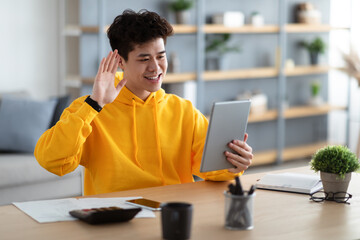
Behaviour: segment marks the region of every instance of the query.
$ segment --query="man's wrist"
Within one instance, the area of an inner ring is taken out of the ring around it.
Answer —
[[[98,112],[99,112],[103,109],[102,108],[97,101],[93,100],[89,95],[85,100],[85,102],[91,106],[92,108]]]

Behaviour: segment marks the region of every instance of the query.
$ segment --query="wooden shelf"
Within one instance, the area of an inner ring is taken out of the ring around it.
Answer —
[[[268,67],[266,68],[262,68],[244,69],[237,70],[219,71],[207,71],[203,73],[203,79],[206,81],[227,80],[234,79],[239,79],[260,78],[270,78],[278,76],[278,72],[276,68]]]
[[[183,82],[192,81],[196,80],[196,74],[194,73],[167,73],[163,83],[172,83]],[[72,76],[68,78],[68,81],[75,81],[75,80],[79,81],[84,84],[93,84],[94,82],[94,77],[84,78]]]
[[[283,152],[283,156],[282,156],[284,161],[288,161],[290,160],[308,157],[312,156],[317,150],[326,146],[330,144],[329,143],[325,141],[321,142],[313,143],[310,144],[297,146],[295,147],[291,147],[285,148]]]
[[[278,25],[270,25],[258,26],[246,25],[239,27],[228,27],[223,25],[215,24],[207,24],[203,26],[203,31],[208,34],[225,33],[254,34],[269,33],[278,33],[280,29]],[[326,24],[285,24],[285,31],[288,33],[295,33],[328,32],[332,30],[349,30],[349,27],[333,26]],[[83,33],[99,33],[99,26],[90,26],[70,25],[66,26],[64,31],[65,35],[72,36],[78,36]],[[196,25],[186,25],[174,24],[173,27],[175,34],[189,34],[196,33],[198,29]],[[107,32],[108,25],[104,27],[104,32]]]
[[[99,31],[99,27],[97,26],[81,26],[80,28],[83,33],[98,33]]]
[[[251,166],[255,166],[267,164],[275,163],[277,158],[277,150],[268,150],[270,151],[255,152],[254,155]]]
[[[276,25],[270,25],[258,26],[260,27],[249,25],[245,25],[241,27],[227,27],[223,25],[213,24],[208,24],[204,25],[203,30],[206,33],[214,33],[212,34],[219,33],[246,33],[248,34],[253,33],[257,34],[266,33],[275,33],[279,32],[279,27]]]
[[[350,28],[346,27],[340,27],[332,26],[328,24],[286,24],[285,27],[285,31],[288,33],[303,33],[322,32],[328,32],[332,30],[346,30]]]
[[[262,114],[250,114],[248,120],[249,123],[261,122],[265,121],[269,121],[276,120],[278,116],[278,114],[276,110],[268,110],[268,111]]]
[[[233,70],[217,71],[204,71],[203,76],[204,81],[210,81],[233,80],[243,79],[264,78],[273,78],[278,76],[278,72],[276,68],[272,67],[266,67],[262,68],[242,69]],[[320,74],[325,73],[334,68],[327,66],[298,66],[291,69],[285,70],[285,76],[297,76],[315,74]],[[163,83],[182,82],[192,81],[197,79],[196,73],[167,73]],[[81,81],[85,83],[93,82],[93,78],[89,78],[87,79]]]
[[[321,141],[323,142],[317,142],[305,145],[302,145],[294,147],[289,147],[284,149],[282,155],[283,161],[289,161],[302,158],[311,157],[317,150],[326,146],[330,144],[329,143],[325,141]],[[266,150],[268,151],[256,152],[254,153],[254,157],[253,159],[252,166],[256,166],[266,164],[271,164],[276,162],[277,156],[277,150]]]
[[[64,30],[63,33],[65,36],[79,36],[84,33],[98,33],[99,29],[99,27],[95,26],[87,26],[71,25],[67,25]]]
[[[194,25],[172,25],[173,29],[176,35],[177,34],[187,34],[196,33],[197,31],[197,27]]]
[[[164,79],[163,83],[170,83],[183,82],[192,81],[196,80],[196,74],[194,73],[167,73]]]
[[[306,106],[294,107],[287,109],[284,113],[284,117],[287,119],[306,117],[322,115],[326,114],[332,111],[339,110],[346,110],[346,107],[340,106],[333,106],[328,104],[324,104],[324,105],[316,107],[312,106]],[[270,110],[262,114],[250,114],[248,119],[249,123],[277,120],[278,114],[277,110]]]
[[[285,69],[285,71],[284,72],[286,76],[297,76],[306,75],[317,74],[321,74],[329,72],[332,68],[330,66],[320,65],[312,65],[308,66],[296,66],[293,68],[289,69]]]
[[[335,110],[346,110],[346,107],[340,106],[333,106],[329,104],[325,104],[321,106],[306,106],[292,107],[284,111],[284,117],[287,119],[297,118],[314,116],[323,115]]]
[[[284,117],[287,119],[299,118],[306,117],[322,115],[326,114],[332,111],[341,110],[346,110],[346,107],[342,106],[333,106],[329,104],[325,104],[317,107],[313,106],[306,106],[292,107],[284,111]],[[249,123],[261,122],[268,121],[272,121],[277,119],[278,118],[278,114],[277,110],[268,110],[268,111],[262,114],[250,114],[248,120]]]
[[[94,83],[95,78],[81,78],[81,82],[84,84],[91,85]]]

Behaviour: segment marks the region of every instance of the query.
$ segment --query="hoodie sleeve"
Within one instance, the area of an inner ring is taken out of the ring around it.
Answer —
[[[197,176],[206,180],[217,181],[224,181],[233,180],[235,176],[240,176],[243,172],[236,174],[229,172],[227,169],[223,170],[201,173],[200,170],[201,163],[204,146],[206,138],[207,131],[208,125],[208,121],[206,117],[202,113],[195,109],[195,121],[193,138],[192,153],[192,170],[193,174]]]
[[[92,121],[98,113],[98,112],[84,102],[85,97],[82,97],[74,101],[67,109],[65,109],[56,125],[46,131],[39,139],[35,148],[34,154],[40,165],[49,171],[57,175],[62,176],[75,170],[80,163],[80,158],[83,144],[92,131],[91,123]]]

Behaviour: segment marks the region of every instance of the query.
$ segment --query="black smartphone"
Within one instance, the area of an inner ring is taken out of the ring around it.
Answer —
[[[161,203],[156,201],[144,198],[140,198],[140,199],[127,200],[126,202],[129,204],[139,207],[141,207],[150,210],[161,210],[161,206],[160,208]]]

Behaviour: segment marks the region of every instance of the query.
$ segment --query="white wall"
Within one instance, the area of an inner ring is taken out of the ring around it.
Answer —
[[[58,0],[0,0],[0,92],[8,91],[27,90],[31,95],[42,98],[57,95],[58,89],[58,77],[59,73],[58,64],[58,9]]]
[[[343,31],[333,31],[330,35],[330,58],[329,65],[341,67],[344,65],[340,51],[348,52],[350,42],[360,51],[360,15],[357,13],[360,6],[360,0],[344,0],[340,1],[336,0],[331,0],[331,24],[335,26],[351,26],[352,30],[351,34],[347,30]],[[349,143],[348,147],[355,152],[357,151],[357,146],[360,126],[359,125],[359,114],[360,92],[357,82],[353,79],[351,79],[351,91],[350,108]],[[330,73],[329,98],[330,103],[342,106],[347,104],[347,92],[349,80],[349,76],[336,70]],[[345,134],[347,121],[345,114],[340,112],[330,114],[329,123],[329,141],[335,143],[345,143],[347,139]]]

